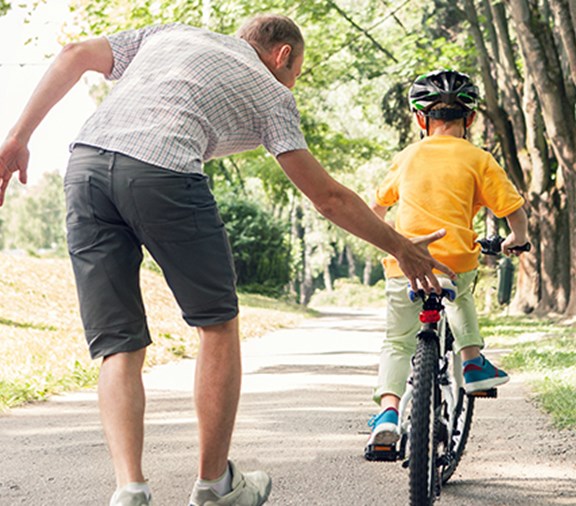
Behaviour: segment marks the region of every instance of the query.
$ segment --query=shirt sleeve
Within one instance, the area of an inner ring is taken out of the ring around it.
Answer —
[[[265,148],[275,157],[286,152],[308,148],[306,141],[300,127],[300,116],[293,96],[290,92],[289,95],[271,110],[266,120],[264,127],[262,143]]]
[[[399,173],[398,166],[393,159],[391,167],[382,184],[378,188],[376,192],[376,203],[380,206],[385,207],[389,207],[395,204],[399,200],[398,187],[398,181]]]
[[[109,80],[117,80],[121,78],[125,71],[136,55],[145,40],[150,36],[158,32],[175,28],[179,26],[178,22],[169,24],[161,24],[153,25],[140,29],[123,31],[110,35],[106,37],[112,50],[114,63],[112,71],[104,77]]]
[[[479,190],[479,195],[480,205],[487,207],[499,218],[507,216],[520,208],[525,202],[522,196],[518,192],[507,176],[504,170],[489,153],[488,156]]]

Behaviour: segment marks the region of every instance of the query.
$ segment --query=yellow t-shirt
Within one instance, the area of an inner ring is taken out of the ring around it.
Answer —
[[[395,225],[397,231],[408,238],[428,234],[445,227],[447,236],[429,245],[429,250],[432,256],[458,273],[467,272],[477,267],[480,247],[475,241],[477,236],[473,229],[473,218],[482,207],[487,207],[498,217],[504,217],[519,209],[524,201],[512,184],[503,170],[489,153],[476,147],[466,140],[451,136],[433,135],[409,146],[395,156],[390,169],[382,185],[378,188],[376,200],[379,205],[388,207],[398,203]],[[387,277],[403,276],[396,260],[390,257],[383,260]]]

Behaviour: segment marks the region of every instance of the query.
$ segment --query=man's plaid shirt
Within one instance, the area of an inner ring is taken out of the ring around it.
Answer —
[[[254,49],[243,40],[180,24],[169,24],[122,32],[108,37],[114,57],[114,67],[107,79],[118,80],[111,92],[83,127],[75,142],[122,153],[147,163],[182,172],[202,172],[202,163],[210,159],[253,149],[262,145],[275,156],[285,152],[308,147],[300,130],[300,118],[292,93],[273,76],[260,60]]]

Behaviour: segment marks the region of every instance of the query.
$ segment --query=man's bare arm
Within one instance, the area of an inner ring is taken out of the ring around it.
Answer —
[[[398,259],[399,265],[415,288],[419,282],[424,289],[441,289],[432,269],[437,269],[453,277],[455,275],[451,270],[431,257],[426,249],[428,244],[444,236],[445,232],[441,230],[432,234],[410,240],[395,232],[393,228],[382,221],[357,194],[339,183],[329,175],[308,150],[297,150],[278,155],[278,161],[289,178],[312,202],[320,213],[337,225],[362,239],[391,254]]]
[[[4,143],[0,148],[0,207],[3,203],[6,190],[13,173],[18,172],[20,181],[26,184],[29,155],[27,146],[32,134],[48,113],[72,88],[86,71],[94,71],[106,74],[111,72],[113,65],[113,53],[106,38],[98,38],[82,42],[70,44],[64,47],[42,78],[37,86],[18,120],[9,133]]]

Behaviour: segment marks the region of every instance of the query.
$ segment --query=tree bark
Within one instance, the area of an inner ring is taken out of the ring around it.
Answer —
[[[521,189],[525,188],[523,173],[517,154],[517,148],[511,122],[505,110],[499,104],[498,87],[490,64],[490,60],[480,27],[479,20],[473,0],[464,0],[465,14],[470,24],[470,29],[476,46],[480,68],[485,90],[485,97],[488,117],[493,123],[501,144],[503,156],[508,173],[515,185]]]
[[[556,185],[550,195],[549,200],[555,203],[554,208],[559,211],[558,216],[539,216],[543,221],[541,228],[542,234],[542,264],[552,275],[556,282],[550,289],[554,294],[558,310],[571,315],[576,313],[576,240],[573,236],[576,229],[575,197],[576,159],[576,121],[574,117],[574,103],[570,101],[564,82],[561,64],[550,25],[542,20],[542,14],[535,5],[525,0],[507,0],[526,67],[526,72],[532,77],[542,110],[542,117],[553,152],[560,165],[556,174]],[[559,252],[551,258],[547,257],[550,249]],[[560,292],[568,285],[566,297]],[[549,283],[545,281],[542,289],[547,289]],[[548,302],[543,298],[542,303]],[[553,241],[560,241],[560,245]]]
[[[554,20],[555,25],[559,33],[560,38],[564,47],[564,52],[568,61],[572,83],[576,85],[576,35],[574,28],[570,7],[566,0],[550,0],[550,5]]]

